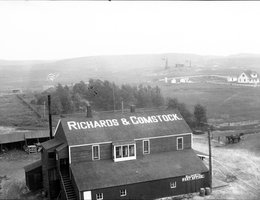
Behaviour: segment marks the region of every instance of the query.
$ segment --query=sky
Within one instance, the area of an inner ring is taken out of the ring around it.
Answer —
[[[210,1],[158,2],[154,1],[148,2],[107,2],[42,2],[24,1],[22,2],[0,2],[0,59],[11,60],[48,60],[97,55],[132,54],[155,53],[191,53],[205,55],[226,55],[244,53],[260,54],[260,28],[259,24],[260,16],[260,2],[235,1],[223,2]]]

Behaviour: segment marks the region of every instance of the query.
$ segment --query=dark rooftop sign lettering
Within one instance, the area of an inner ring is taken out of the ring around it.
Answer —
[[[69,130],[77,130],[86,129],[99,128],[117,126],[123,125],[124,126],[132,125],[145,124],[156,123],[165,122],[169,122],[179,120],[183,120],[182,118],[177,116],[177,114],[166,114],[164,115],[155,115],[143,117],[141,116],[131,116],[127,118],[115,119],[96,120],[90,121],[84,121],[80,122],[74,121],[68,121],[67,123]]]

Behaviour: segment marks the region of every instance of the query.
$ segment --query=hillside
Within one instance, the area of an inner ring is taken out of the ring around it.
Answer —
[[[170,53],[168,54],[153,54],[131,55],[96,56],[67,59],[55,61],[14,61],[0,60],[0,91],[9,90],[15,88],[30,89],[34,90],[41,89],[43,85],[48,85],[58,82],[65,84],[77,82],[81,80],[86,81],[90,78],[94,78],[105,79],[119,83],[135,83],[150,82],[166,75],[181,75],[204,74],[210,74],[235,75],[244,69],[252,69],[257,71],[260,64],[260,55],[243,54],[224,57],[218,56],[203,56],[192,54],[184,54]],[[59,74],[56,80],[52,83],[47,77],[49,73],[55,73]],[[167,57],[169,69],[165,71],[165,57]],[[186,66],[180,69],[175,67],[176,64],[183,64]]]

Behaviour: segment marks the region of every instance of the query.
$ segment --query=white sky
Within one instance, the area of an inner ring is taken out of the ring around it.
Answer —
[[[22,2],[0,2],[0,59],[56,59],[85,56],[111,54],[163,53],[191,53],[211,55],[226,55],[240,53],[260,53],[260,2],[208,2],[204,1],[190,2],[112,2],[31,2],[26,1]]]

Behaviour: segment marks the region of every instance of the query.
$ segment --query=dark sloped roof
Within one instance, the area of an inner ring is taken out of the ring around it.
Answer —
[[[37,160],[39,161],[36,161],[28,165],[27,164],[24,168],[26,173],[27,172],[37,168],[42,166],[42,160]]]
[[[140,138],[163,136],[185,133],[190,133],[192,132],[180,114],[177,110],[165,110],[163,111],[150,111],[131,113],[98,113],[92,118],[80,117],[82,118],[67,118],[61,119],[61,124],[65,134],[69,146],[70,145],[89,144],[93,143],[122,141],[127,140],[132,140]],[[83,122],[83,123],[92,121],[91,122],[103,120],[112,120],[112,119],[116,120],[119,125],[117,126],[103,127],[89,128],[77,130],[73,128],[69,129],[68,122],[78,123]],[[180,120],[166,121],[161,121],[157,118],[158,122],[140,124],[133,124],[130,120],[130,116],[139,117],[145,117],[146,119],[152,116],[163,115],[167,115],[170,114],[176,114]],[[125,118],[131,124],[127,125],[123,125],[121,119]]]
[[[55,147],[56,147],[62,144],[63,142],[59,140],[54,138],[54,139],[49,140],[45,142],[41,143],[43,147],[43,148],[47,150],[52,148]]]
[[[0,144],[2,144],[14,142],[24,141],[25,140],[24,135],[24,133],[18,132],[15,133],[3,134],[0,135]]]
[[[80,191],[91,190],[99,188],[104,188],[123,185],[156,180],[187,175],[191,175],[197,173],[207,172],[208,170],[202,162],[197,156],[192,149],[186,149],[186,150],[147,155],[141,159],[133,160],[130,161],[114,162],[111,160],[103,160],[91,162],[84,162],[74,163],[70,166],[76,183]]]
[[[67,144],[63,144],[59,146],[56,148],[56,152],[57,150],[58,152],[62,150],[68,146]]]
[[[0,144],[10,143],[15,142],[24,141],[26,139],[42,138],[46,138],[49,137],[49,131],[44,130],[40,130],[34,131],[26,130],[28,131],[16,131],[6,134],[0,134]]]
[[[257,74],[258,76],[258,73],[254,71],[248,70],[244,71],[244,72],[249,78],[253,78],[252,75],[253,74]]]
[[[39,131],[34,131],[26,132],[25,134],[25,138],[27,139],[42,138],[46,138],[50,136],[49,134],[49,130],[41,130]]]

